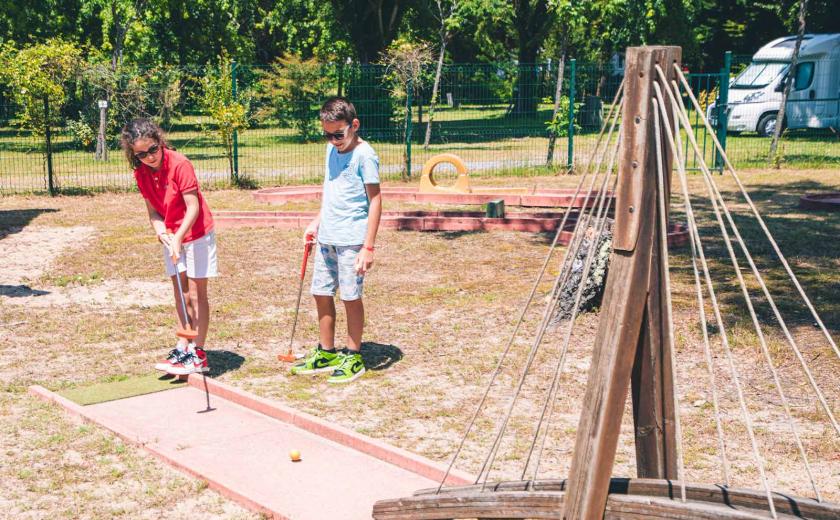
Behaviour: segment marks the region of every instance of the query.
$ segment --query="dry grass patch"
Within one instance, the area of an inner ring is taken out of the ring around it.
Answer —
[[[210,283],[212,321],[208,347],[219,379],[442,462],[449,461],[509,339],[519,313],[550,244],[550,236],[510,232],[474,233],[380,232],[375,265],[366,283],[366,355],[381,365],[350,386],[328,385],[323,377],[291,377],[275,356],[287,346],[294,310],[302,248],[300,232],[257,228],[219,230],[220,278]],[[31,491],[10,495],[15,508],[46,492],[17,473],[32,462],[27,452],[52,441],[57,456],[72,449],[91,462],[100,457],[133,457],[137,468],[126,470],[137,486],[121,490],[118,478],[111,485],[140,509],[148,505],[147,488],[165,501],[194,490],[197,482],[160,476],[165,470],[128,449],[116,456],[101,445],[112,436],[94,429],[49,440],[63,420],[55,409],[34,403],[23,391],[34,382],[56,389],[101,380],[111,375],[142,375],[173,340],[172,307],[158,247],[148,228],[142,202],[138,194],[105,194],[94,197],[7,198],[0,202],[0,245],[19,232],[85,226],[95,229],[90,240],[80,241],[53,258],[39,275],[25,280],[31,289],[62,294],[96,286],[113,296],[103,302],[67,299],[63,305],[12,304],[9,297],[0,296],[0,376],[5,414],[11,413],[11,427],[31,432],[19,437],[20,450],[5,450],[0,480]],[[840,185],[840,172],[755,171],[743,175],[787,256],[832,331],[840,329],[839,215],[798,211],[795,203],[800,193]],[[725,318],[748,401],[775,485],[809,496],[810,492],[781,409],[727,261],[707,222],[712,267],[727,309]],[[680,387],[690,478],[706,482],[720,482],[716,434],[687,248],[673,256]],[[840,449],[785,342],[765,305],[758,305],[772,353],[824,496],[840,501]],[[567,357],[540,469],[540,476],[566,476],[598,320],[596,314],[579,317]],[[492,478],[520,478],[566,330],[549,330],[512,415]],[[477,472],[508,407],[553,279],[541,282],[536,299],[457,465],[459,469]],[[756,245],[756,260],[767,280],[835,414],[840,413],[840,390],[834,382],[838,361],[796,303],[768,248]],[[711,340],[735,485],[759,486],[717,329],[711,329]],[[76,491],[88,478],[79,471],[64,470],[49,483],[55,496],[79,496],[69,503],[108,516],[114,497]],[[248,191],[214,191],[207,194],[213,209],[317,209],[317,203],[303,202],[277,207],[254,203]],[[636,470],[629,407],[625,414],[615,473],[633,476]],[[474,184],[574,188],[579,177],[479,179]],[[299,351],[313,347],[317,337],[315,307],[305,294],[296,335]],[[744,235],[754,244],[759,230],[745,218],[743,204],[732,207]],[[236,517],[228,502],[210,498],[206,516]],[[160,300],[138,305],[133,288],[160,286]],[[52,502],[45,496],[34,502],[56,517],[65,513],[61,501]],[[47,430],[23,421],[28,414],[52,423]],[[386,209],[434,206],[386,202]],[[96,471],[106,481],[112,470],[109,462]],[[691,176],[692,192],[701,193],[701,178]],[[731,195],[735,185],[723,176],[722,189]],[[345,325],[341,310],[338,326],[340,343]],[[550,274],[555,275],[559,258],[551,263]],[[216,496],[205,489],[197,497]],[[711,209],[698,203],[699,213]]]

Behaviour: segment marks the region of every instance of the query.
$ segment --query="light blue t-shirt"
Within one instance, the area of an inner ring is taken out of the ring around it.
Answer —
[[[325,244],[340,246],[360,245],[364,243],[367,230],[369,205],[365,184],[379,184],[379,159],[372,147],[366,142],[361,142],[352,151],[340,154],[332,144],[328,144],[326,150],[326,168],[323,189],[320,226],[318,232],[318,241]]]

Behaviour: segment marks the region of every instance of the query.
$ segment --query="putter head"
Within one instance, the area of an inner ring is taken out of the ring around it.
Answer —
[[[191,340],[197,338],[198,332],[194,330],[188,329],[178,329],[176,332],[176,336],[186,339]]]
[[[294,360],[298,359],[295,354],[289,353],[285,353],[287,354],[279,354],[277,357],[279,361],[290,363],[296,361]]]

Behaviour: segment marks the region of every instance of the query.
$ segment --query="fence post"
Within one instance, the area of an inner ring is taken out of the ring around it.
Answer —
[[[412,124],[412,108],[413,86],[413,81],[410,77],[407,83],[407,89],[406,94],[407,98],[406,103],[406,130],[405,135],[406,157],[405,161],[407,178],[411,179],[411,146]]]
[[[570,59],[570,76],[569,99],[569,115],[568,138],[567,166],[569,170],[572,170],[574,166],[574,120],[575,114],[574,110],[576,81],[576,59]]]
[[[55,196],[57,191],[55,186],[54,179],[52,156],[51,134],[49,105],[48,100],[48,96],[44,96],[45,135],[47,170],[47,185],[48,191],[51,196]]]
[[[724,58],[724,65],[721,71],[719,95],[717,106],[717,137],[725,153],[726,149],[726,141],[728,121],[727,111],[728,107],[728,98],[729,82],[731,71],[731,65],[732,51],[726,51]],[[715,164],[721,174],[724,166],[723,159],[719,151],[716,151],[715,158]]]
[[[233,166],[233,174],[236,181],[238,184],[239,178],[238,153],[238,131],[234,130],[232,138]],[[237,69],[237,65],[236,61],[231,61],[231,85],[233,102],[236,102],[238,98],[236,77]]]

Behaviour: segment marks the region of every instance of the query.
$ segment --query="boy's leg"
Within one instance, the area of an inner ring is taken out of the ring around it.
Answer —
[[[328,350],[334,350],[335,329],[336,313],[336,309],[333,296],[314,295],[318,315],[319,327],[319,341],[323,349]]]
[[[360,352],[364,323],[364,307],[362,298],[354,300],[345,300],[343,301],[347,317],[347,348],[352,351]]]

